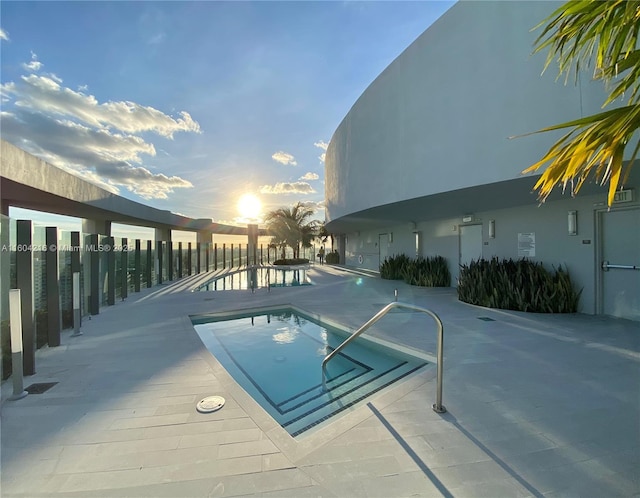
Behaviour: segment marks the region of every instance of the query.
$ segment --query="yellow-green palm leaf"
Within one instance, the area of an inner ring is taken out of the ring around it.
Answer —
[[[609,89],[609,95],[603,107],[627,96],[627,105],[580,119],[545,128],[535,133],[568,128],[573,128],[552,146],[542,159],[529,167],[523,173],[535,172],[547,164],[546,169],[536,184],[541,200],[545,200],[555,186],[560,184],[565,188],[570,184],[572,194],[577,192],[587,179],[593,175],[602,184],[609,183],[608,204],[612,203],[615,192],[627,179],[638,151],[638,144],[634,149],[629,162],[623,162],[626,148],[632,141],[640,126],[640,51],[636,49],[640,27],[640,2],[617,0],[606,1],[576,0],[565,4],[552,13],[538,28],[546,24],[536,43],[535,52],[549,49],[545,70],[555,58],[558,62],[560,75],[564,74],[568,77],[572,70],[577,74],[586,67],[593,65],[593,77],[604,82]]]

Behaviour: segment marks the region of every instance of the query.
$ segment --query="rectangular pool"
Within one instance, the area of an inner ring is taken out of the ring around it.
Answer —
[[[298,310],[285,308],[219,317],[210,316],[192,317],[192,322],[203,343],[238,383],[290,434],[295,437],[350,408],[371,395],[424,367],[427,363],[424,358],[379,345],[362,336],[351,343],[326,365],[327,376],[324,389],[321,364],[324,357],[345,340],[349,332],[317,322]]]
[[[213,279],[199,286],[195,291],[216,291],[256,289],[270,287],[293,287],[313,284],[308,276],[306,268],[298,269],[293,269],[289,268],[285,269],[260,267],[260,268],[239,270]]]

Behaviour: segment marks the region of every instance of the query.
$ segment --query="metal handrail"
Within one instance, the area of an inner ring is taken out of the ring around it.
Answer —
[[[392,308],[402,308],[425,313],[432,317],[436,322],[438,329],[437,362],[436,364],[437,372],[437,382],[436,403],[432,405],[433,410],[438,413],[442,413],[446,412],[446,408],[442,404],[443,357],[444,328],[441,320],[434,312],[425,308],[410,304],[394,301],[384,307],[350,336],[341,344],[325,357],[322,363],[322,383],[326,389],[326,364],[334,357],[348,344],[369,328],[389,312]]]

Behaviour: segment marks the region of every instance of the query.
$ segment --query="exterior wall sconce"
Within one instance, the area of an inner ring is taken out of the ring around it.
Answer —
[[[577,235],[577,211],[573,210],[568,212],[568,216],[567,221],[568,235],[574,236]]]
[[[489,223],[489,237],[490,239],[494,239],[495,237],[495,220],[490,220]]]

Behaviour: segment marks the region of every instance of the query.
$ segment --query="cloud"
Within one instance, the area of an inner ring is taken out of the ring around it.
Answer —
[[[10,41],[8,34],[8,33],[1,28],[0,29],[0,38],[1,40]]]
[[[324,210],[325,206],[324,205],[324,201],[316,201],[318,202],[310,201],[307,201],[300,203],[304,206],[313,209],[314,211],[323,210]]]
[[[22,63],[22,67],[27,70],[29,71],[33,71],[34,72],[40,70],[43,64],[37,60],[33,60],[28,63]]]
[[[32,50],[31,55],[31,61],[28,63],[24,63],[23,62],[22,67],[28,71],[33,72],[38,71],[42,68],[43,64],[39,61],[38,60],[37,56]]]
[[[326,142],[322,140],[319,141],[314,143],[314,147],[315,146],[322,149],[326,151],[328,147],[329,144]]]
[[[115,129],[127,133],[136,133],[150,131],[168,138],[173,138],[173,134],[179,131],[200,133],[199,124],[186,112],[180,112],[178,118],[171,117],[152,107],[144,106],[128,101],[111,101],[100,103],[94,96],[75,91],[61,85],[62,81],[54,75],[41,75],[32,74],[22,77],[18,83],[10,82],[2,85],[2,94],[12,94],[15,98],[15,105],[37,111],[56,114],[80,121],[93,127],[107,129]]]
[[[300,182],[286,183],[277,183],[274,185],[264,185],[259,188],[259,192],[265,194],[305,194],[303,195],[311,194],[316,192],[309,183],[298,181]]]
[[[306,174],[299,178],[299,180],[317,180],[319,179],[319,175],[315,173],[311,172],[307,172]]]
[[[153,171],[144,165],[144,159],[157,156],[155,147],[136,133],[150,131],[167,138],[173,138],[173,134],[180,131],[200,133],[200,126],[184,111],[176,118],[153,108],[126,101],[100,103],[94,96],[85,94],[86,86],[81,86],[77,92],[62,85],[62,79],[51,73],[23,75],[17,82],[8,82],[0,86],[0,93],[4,109],[0,114],[3,138],[50,163],[117,194],[122,187],[145,199],[166,199],[175,189],[194,187],[189,181],[178,176]],[[41,69],[42,65],[37,59],[37,55],[32,52],[30,63],[22,65],[29,71]]]
[[[152,173],[148,168],[136,165],[142,163],[141,154],[156,156],[155,147],[139,137],[114,133],[101,129],[93,129],[84,125],[17,108],[16,112],[1,112],[0,119],[4,138],[50,163],[115,193],[119,192],[118,187],[123,187],[145,199],[166,199],[175,188],[189,188],[193,186],[189,181],[176,176]]]
[[[288,165],[297,166],[297,162],[294,157],[294,156],[288,153],[282,151],[278,151],[272,155],[272,159],[284,165]]]
[[[326,142],[322,140],[319,141],[314,143],[314,147],[315,146],[325,151],[327,150],[329,144]],[[319,159],[323,164],[325,161],[326,155],[327,154],[323,152],[319,157]]]

